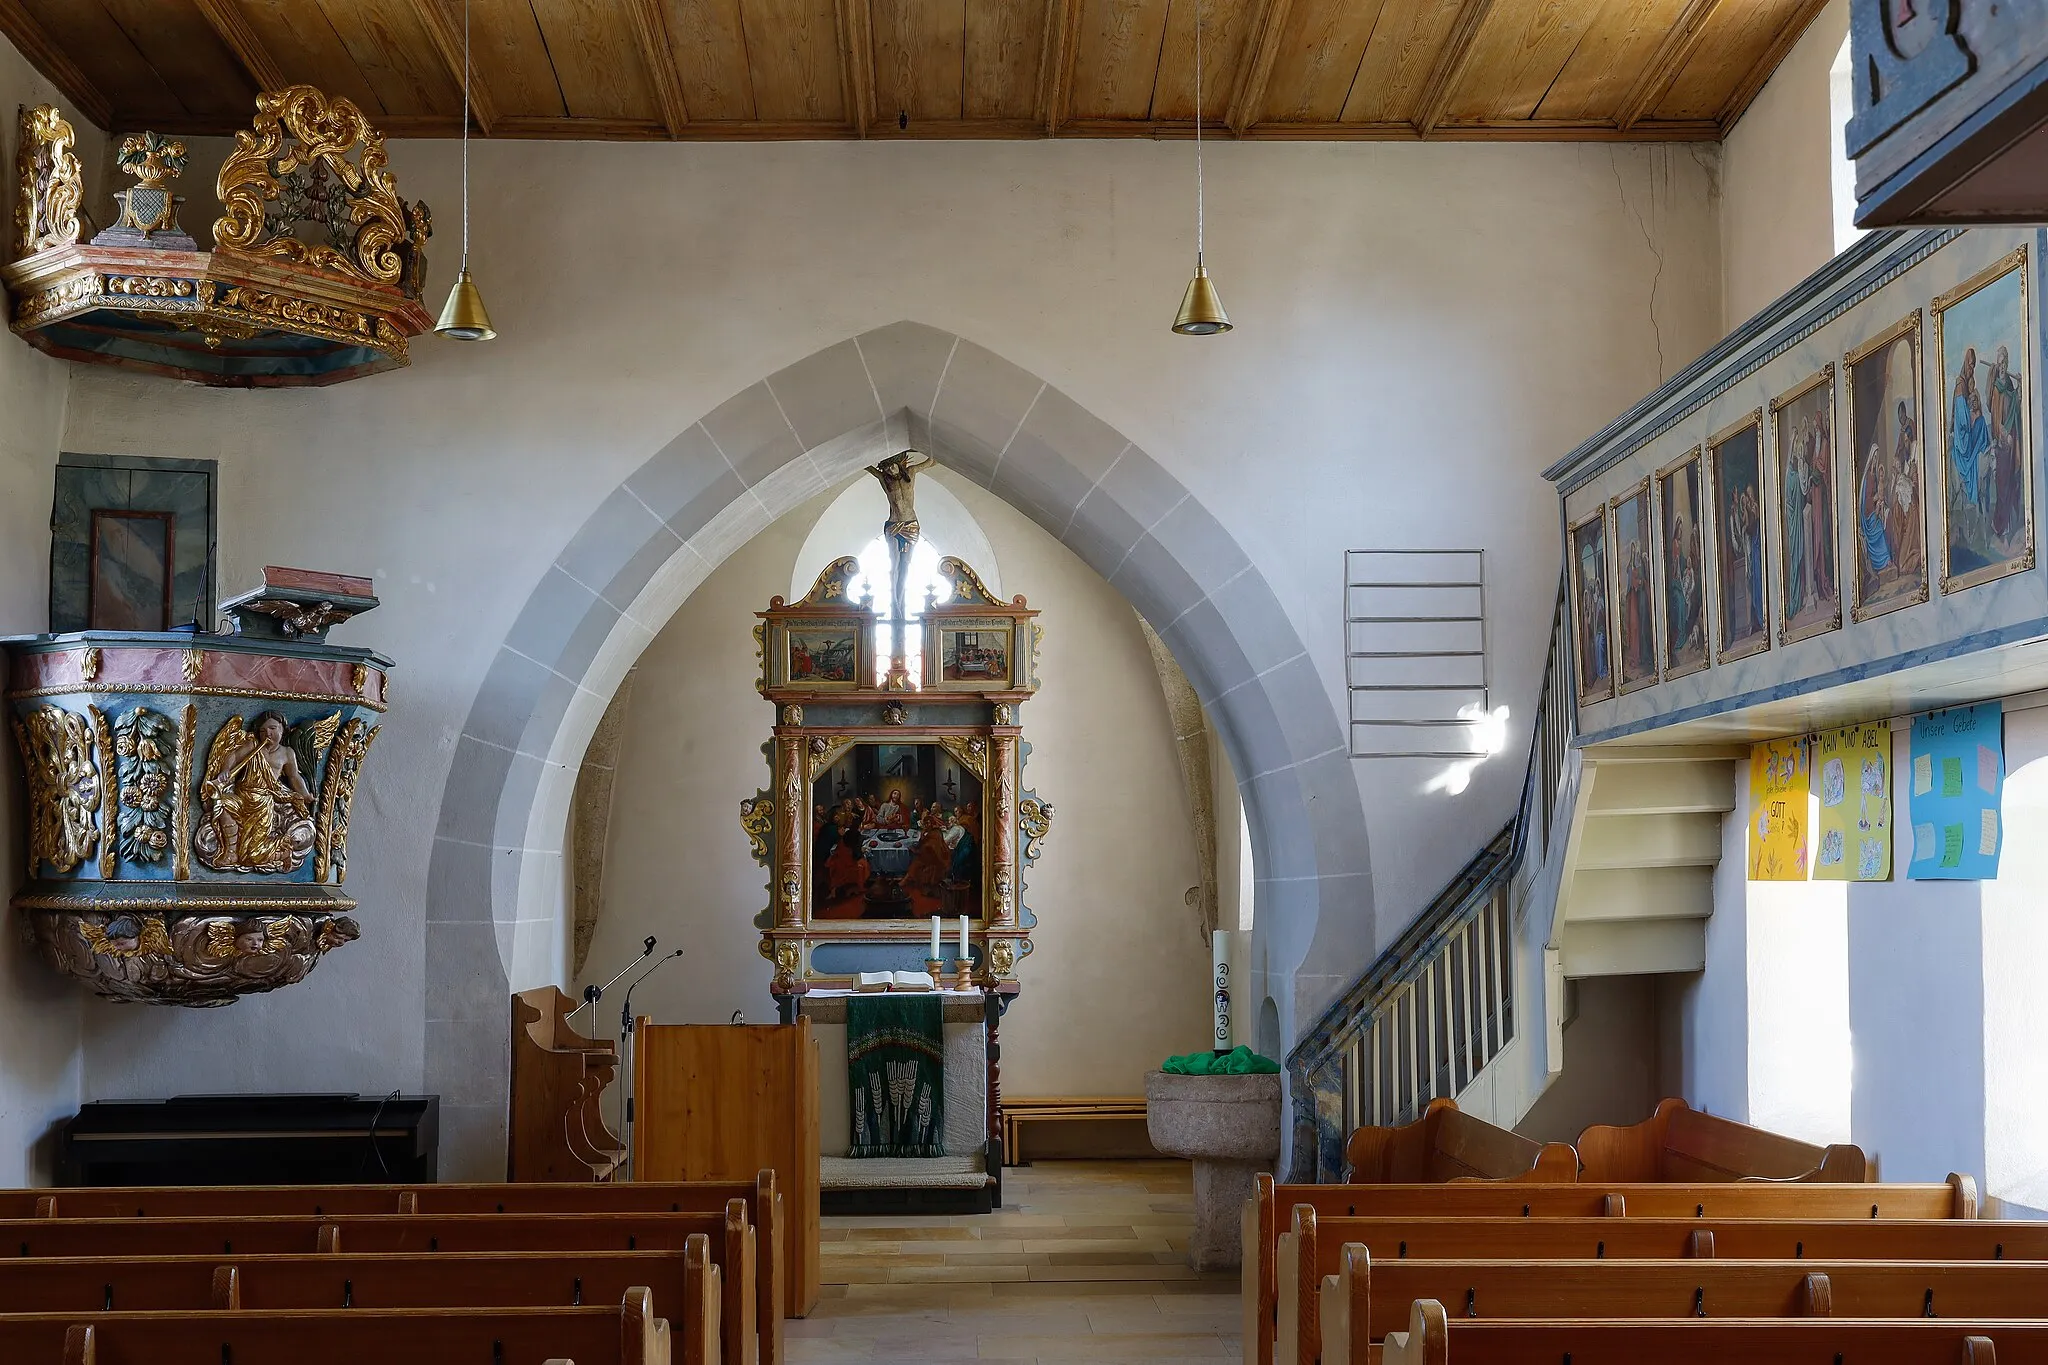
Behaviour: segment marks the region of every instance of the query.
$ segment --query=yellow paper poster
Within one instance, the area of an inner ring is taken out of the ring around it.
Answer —
[[[1749,880],[1769,881],[1804,881],[1807,875],[1807,813],[1809,781],[1809,752],[1806,737],[1754,744],[1750,764]]]
[[[1813,765],[1820,803],[1813,875],[1818,880],[1888,881],[1891,874],[1891,797],[1889,779],[1891,728],[1887,720],[1821,732],[1815,739]]]

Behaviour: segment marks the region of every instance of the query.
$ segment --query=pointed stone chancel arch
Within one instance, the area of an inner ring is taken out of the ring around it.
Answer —
[[[1375,949],[1365,825],[1341,721],[1301,640],[1270,588],[1228,531],[1165,468],[1059,390],[971,341],[921,324],[901,321],[827,348],[738,393],[667,444],[607,497],[542,576],[498,651],[469,712],[445,786],[431,865],[426,933],[427,1087],[441,1095],[451,1178],[488,1178],[503,1160],[506,1002],[508,990],[557,977],[566,940],[562,838],[577,765],[612,692],[673,611],[724,557],[784,513],[904,444],[916,445],[1023,511],[1122,592],[1171,648],[1219,730],[1238,774],[1258,872],[1253,978],[1263,978],[1285,1039],[1368,963]]]

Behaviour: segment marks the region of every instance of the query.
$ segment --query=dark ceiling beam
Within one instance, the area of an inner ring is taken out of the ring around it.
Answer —
[[[681,80],[665,18],[659,0],[627,0],[626,4],[657,100],[664,124],[672,135],[679,135],[690,122]]]
[[[1494,0],[1465,0],[1454,20],[1450,31],[1424,84],[1415,121],[1417,133],[1426,136],[1434,132],[1446,112],[1470,59],[1477,35],[1493,7]]]
[[[1226,123],[1234,134],[1241,135],[1258,119],[1263,109],[1267,89],[1280,45],[1282,31],[1291,5],[1291,0],[1267,0],[1252,41],[1246,47],[1246,58],[1240,70],[1226,114]]]
[[[874,112],[871,13],[867,0],[839,0],[836,6],[843,89],[848,121],[859,137],[867,138]]]
[[[429,36],[460,91],[464,84],[464,37],[461,20],[450,16],[443,0],[411,0],[412,9]],[[468,78],[470,114],[479,133],[489,137],[498,118],[494,103],[484,82],[475,73],[472,53]]]
[[[113,122],[112,106],[108,99],[17,0],[0,0],[0,31],[33,67],[52,82],[86,119],[100,128],[110,130]]]
[[[1078,44],[1076,30],[1080,17],[1079,6],[1071,0],[1053,0],[1048,4],[1042,48],[1036,118],[1048,137],[1057,136],[1060,126],[1066,119],[1071,98],[1072,76]]]
[[[1617,126],[1624,131],[1630,130],[1659,104],[1703,40],[1710,21],[1722,0],[1688,0],[1687,5],[1619,106],[1616,117]]]
[[[291,84],[280,65],[248,23],[236,0],[193,0],[198,10],[263,92],[277,91]]]

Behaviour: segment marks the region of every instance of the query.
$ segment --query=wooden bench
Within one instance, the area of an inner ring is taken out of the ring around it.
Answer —
[[[1462,1318],[1751,1318],[1805,1316],[1864,1318],[1944,1317],[2018,1319],[2048,1316],[2048,1263],[1811,1262],[1442,1260],[1376,1261],[1356,1244],[1344,1248],[1338,1272],[1320,1283],[1320,1358],[1324,1365],[1369,1365],[1371,1342],[1408,1324],[1413,1302],[1433,1298]],[[1305,1342],[1301,1359],[1312,1359]]]
[[[1434,1235],[1465,1249],[1415,1253],[1436,1256],[1508,1255],[1472,1238],[1491,1234],[1486,1221],[1598,1219],[1610,1225],[1642,1218],[1818,1220],[1846,1218],[1976,1220],[1976,1186],[1968,1176],[1953,1176],[1942,1185],[1717,1183],[1706,1186],[1460,1183],[1436,1185],[1280,1185],[1260,1174],[1244,1210],[1242,1280],[1247,1360],[1271,1365],[1277,1321],[1278,1269],[1283,1210],[1304,1204],[1319,1217],[1384,1219],[1398,1241],[1401,1229],[1431,1227]],[[1571,1229],[1573,1255],[1592,1257],[1603,1253],[1587,1248],[1589,1228]],[[1667,1232],[1658,1232],[1659,1256],[1689,1255]],[[1763,1251],[1759,1257],[1793,1254]]]
[[[1442,1098],[1431,1101],[1420,1119],[1408,1125],[1356,1128],[1346,1144],[1351,1184],[1426,1183],[1470,1179],[1521,1182],[1573,1183],[1579,1177],[1579,1158],[1570,1146],[1560,1143],[1541,1144],[1459,1111],[1453,1100]]]
[[[63,1218],[81,1219],[255,1216],[359,1216],[381,1214],[632,1214],[658,1212],[722,1213],[732,1199],[744,1199],[758,1245],[755,1261],[758,1330],[762,1359],[769,1365],[782,1365],[783,1318],[788,1315],[785,1248],[792,1232],[775,1171],[763,1169],[752,1182],[523,1183],[357,1186],[131,1187],[0,1191],[0,1219]],[[12,1241],[0,1241],[0,1249],[12,1248]]]
[[[0,1359],[12,1365],[269,1365],[362,1365],[366,1362],[531,1365],[561,1360],[579,1365],[671,1365],[670,1322],[656,1316],[649,1290],[631,1288],[618,1306],[368,1310],[45,1313],[0,1316]],[[715,1365],[716,1307],[700,1328],[680,1333],[672,1354],[677,1365]]]
[[[1142,1125],[1146,1122],[1146,1099],[1140,1097],[1072,1097],[1004,1098],[1000,1110],[1003,1162],[1010,1167],[1024,1165],[1022,1139],[1024,1128],[1029,1124],[1086,1121],[1134,1121]]]
[[[1631,1126],[1593,1126],[1583,1132],[1576,1143],[1582,1183],[1676,1182],[1696,1183],[1743,1180],[1767,1180],[1857,1183],[1869,1179],[1869,1164],[1861,1149],[1848,1143],[1821,1147],[1692,1109],[1681,1099],[1663,1099],[1650,1118]]]
[[[1412,1305],[1407,1330],[1387,1335],[1380,1359],[1383,1365],[1527,1365],[1531,1362],[1569,1361],[1573,1365],[1720,1365],[1803,1365],[1836,1361],[1851,1365],[2037,1365],[2048,1362],[2048,1323],[1960,1319],[1877,1320],[1807,1319],[1556,1320],[1466,1319],[1449,1314],[1439,1301],[1421,1300]]]
[[[734,1199],[719,1213],[360,1215],[319,1218],[280,1215],[206,1218],[33,1219],[0,1221],[0,1256],[11,1252],[22,1257],[125,1257],[163,1255],[242,1256],[277,1254],[453,1253],[457,1252],[654,1250],[685,1251],[691,1235],[707,1236],[712,1259],[722,1270],[722,1312],[726,1321],[754,1326],[753,1333],[734,1333],[732,1350],[757,1353],[728,1359],[728,1365],[755,1358],[782,1365],[781,1315],[761,1296],[756,1276],[761,1259],[744,1201]]]

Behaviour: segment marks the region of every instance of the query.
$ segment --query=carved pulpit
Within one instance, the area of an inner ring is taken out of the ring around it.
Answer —
[[[784,1019],[810,1016],[824,1038],[855,1011],[863,974],[894,974],[943,987],[949,1060],[961,1049],[955,1025],[963,1013],[977,1020],[986,1075],[972,1078],[979,1159],[999,1135],[995,1037],[1001,1014],[1020,992],[1019,972],[1030,955],[1036,918],[1023,900],[1023,877],[1049,827],[1052,808],[1024,786],[1023,708],[1036,691],[1037,616],[1021,595],[1006,603],[991,594],[972,566],[952,557],[939,561],[937,585],[921,604],[905,600],[909,562],[916,543],[915,478],[930,458],[908,450],[872,468],[891,504],[883,531],[892,559],[887,614],[856,592],[862,568],[851,556],[831,563],[799,602],[775,598],[760,616],[761,693],[776,709],[768,746],[772,785],[741,804],[742,823],[768,876],[769,903],[756,920]],[[955,1075],[947,1080],[949,1154],[963,1143]],[[835,1096],[825,1095],[828,1163]],[[989,1161],[990,1184],[999,1179],[1000,1161]],[[934,917],[944,925],[933,950]],[[829,1170],[825,1201],[835,1206]]]

